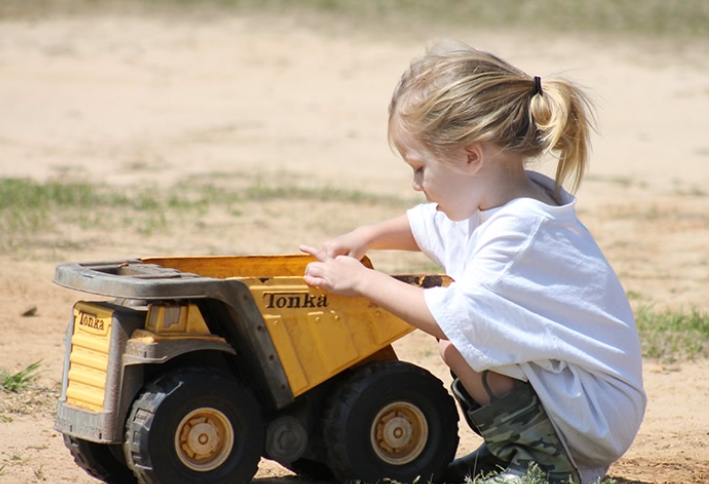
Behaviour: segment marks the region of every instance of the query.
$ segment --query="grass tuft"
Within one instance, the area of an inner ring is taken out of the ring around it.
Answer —
[[[642,306],[636,310],[636,320],[644,357],[657,359],[664,363],[673,363],[678,361],[709,357],[709,314],[694,308],[688,312],[666,311],[653,311],[652,306]]]
[[[42,361],[38,361],[29,365],[24,369],[13,374],[4,369],[0,369],[0,388],[9,392],[18,393],[29,387],[29,385],[38,375],[40,365]]]
[[[549,484],[548,475],[533,462],[529,467],[525,476],[515,482],[518,484]],[[490,479],[493,478],[493,483],[496,473],[492,473],[487,475],[477,476],[474,478],[466,477],[465,484],[488,484]],[[599,479],[592,484],[621,484],[613,478],[606,478]],[[569,479],[567,484],[572,484],[571,478]]]

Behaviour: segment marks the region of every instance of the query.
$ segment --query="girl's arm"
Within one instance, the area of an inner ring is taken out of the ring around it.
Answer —
[[[384,221],[363,226],[326,242],[323,247],[324,251],[331,257],[335,257],[339,255],[346,255],[360,260],[368,250],[410,250],[415,251],[419,250],[410,228],[408,216],[404,213],[403,215]]]
[[[347,256],[332,257],[325,250],[301,245],[301,250],[316,257],[318,261],[307,265],[304,277],[306,283],[333,293],[348,296],[359,296],[364,297],[425,332],[440,339],[447,339],[430,312],[424,298],[424,289],[395,279],[384,273],[364,267],[357,259]]]

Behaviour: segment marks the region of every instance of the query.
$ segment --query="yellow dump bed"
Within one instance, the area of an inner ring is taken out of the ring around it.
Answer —
[[[205,257],[193,258],[146,258],[141,261],[205,277],[224,279],[238,279],[247,285],[259,310],[280,359],[293,393],[296,397],[344,370],[367,358],[413,330],[413,327],[363,298],[337,296],[306,285],[302,278],[306,265],[313,259],[308,256],[288,256]]]

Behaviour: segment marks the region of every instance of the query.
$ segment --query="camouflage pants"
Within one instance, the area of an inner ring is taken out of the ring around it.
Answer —
[[[487,386],[486,375],[483,373],[483,382],[492,399],[489,404],[481,407],[477,405],[470,407],[466,412],[467,419],[472,428],[482,436],[490,453],[500,460],[508,463],[507,468],[496,477],[491,478],[488,482],[493,483],[513,482],[526,474],[530,465],[536,465],[550,483],[580,483],[577,471],[571,461],[536,393],[529,383],[517,382],[515,389],[500,397],[494,397]]]

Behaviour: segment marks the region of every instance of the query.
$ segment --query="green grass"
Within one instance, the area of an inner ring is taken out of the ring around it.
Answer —
[[[156,187],[122,188],[83,182],[63,182],[55,180],[42,183],[30,179],[0,178],[0,253],[16,253],[22,248],[45,245],[61,246],[72,244],[66,240],[74,229],[115,230],[119,226],[122,233],[149,236],[157,233],[169,234],[174,226],[199,223],[200,218],[216,211],[225,213],[234,218],[240,217],[248,204],[287,201],[326,201],[360,206],[382,204],[404,208],[410,205],[406,200],[395,197],[333,187],[309,187],[298,183],[297,177],[284,174],[267,183],[263,178],[240,175],[211,174],[203,177],[196,177],[170,188],[163,189]],[[54,236],[50,243],[44,239]]]
[[[642,347],[643,356],[659,360],[666,363],[709,357],[709,314],[695,308],[685,312],[671,311],[656,311],[650,306],[642,306],[636,310],[636,319]]]
[[[246,177],[246,184],[236,185],[229,188],[222,187],[215,183],[217,179],[230,177],[230,175],[217,173],[208,175],[202,179],[192,179],[177,184],[170,199],[173,206],[188,206],[192,203],[205,207],[217,205],[229,205],[255,201],[261,202],[285,200],[335,201],[345,203],[363,203],[372,204],[387,203],[404,204],[403,200],[396,197],[374,194],[358,190],[346,189],[324,186],[310,187],[299,185],[299,181],[296,175],[281,172],[278,177],[270,177],[274,180],[287,180],[286,182],[268,181],[262,176],[254,176],[250,178],[243,174],[238,174],[239,179]]]
[[[88,183],[51,181],[40,183],[29,179],[3,178],[0,182],[0,253],[13,252],[16,248],[26,245],[32,237],[42,233],[54,231],[57,226],[62,224],[77,225],[86,227],[100,225],[102,221],[113,220],[120,213],[129,212],[138,216],[130,219],[130,224],[139,227],[144,227],[143,231],[149,231],[160,225],[167,207],[155,192],[149,189],[142,189],[132,193],[127,193],[122,190]]]
[[[43,183],[23,178],[2,178],[0,182],[0,228],[6,231],[32,231],[44,229],[51,225],[53,213],[71,208],[73,214],[104,208],[125,209],[141,212],[155,211],[161,205],[152,189],[143,189],[132,194],[128,194],[118,189],[88,183],[51,181]]]
[[[29,365],[24,369],[15,373],[10,373],[5,369],[0,369],[0,387],[5,391],[16,393],[18,393],[28,388],[31,383],[38,375],[40,365],[42,361],[38,361]]]
[[[58,381],[51,387],[47,387],[37,380],[41,363],[38,361],[15,373],[11,373],[4,369],[0,369],[0,424],[10,423],[14,422],[14,415],[55,416],[56,402],[62,387]]]
[[[696,37],[705,38],[709,36],[709,3],[705,0],[485,0],[368,0],[364,1],[344,0],[218,0],[32,0],[3,0],[0,4],[0,18],[17,16],[54,13],[81,13],[95,9],[127,6],[132,9],[139,8],[167,7],[179,9],[222,8],[271,12],[280,15],[305,15],[312,17],[312,13],[349,20],[359,30],[379,25],[388,29],[396,25],[398,32],[411,31],[417,25],[475,28],[503,28],[540,30],[546,34],[558,32],[637,34],[648,37]],[[541,49],[549,39],[542,37],[539,44]]]
[[[549,481],[546,479],[545,474],[536,464],[531,464],[525,476],[521,480],[518,484],[548,484]],[[488,479],[495,474],[493,474],[476,477],[474,479],[466,478],[465,484],[486,484],[487,479]],[[598,480],[593,484],[622,484],[622,483],[613,478],[607,478]]]
[[[428,0],[369,0],[365,2],[355,2],[348,0],[299,0],[299,7],[306,6],[311,9],[390,21],[409,19],[449,25],[492,28],[499,27],[524,28],[576,32],[609,32],[642,34],[651,36],[664,35],[671,36],[684,35],[706,37],[709,33],[709,3],[704,0],[521,0],[442,0],[433,2]],[[281,8],[293,3],[288,0],[210,0],[224,4],[269,5]],[[202,3],[206,0],[152,0],[176,2],[186,4]]]
[[[545,477],[544,473],[535,465],[530,465],[526,475],[522,478],[519,484],[548,484],[548,481]],[[466,478],[466,484],[486,484],[486,482],[494,473],[492,474],[473,478],[475,479]]]

